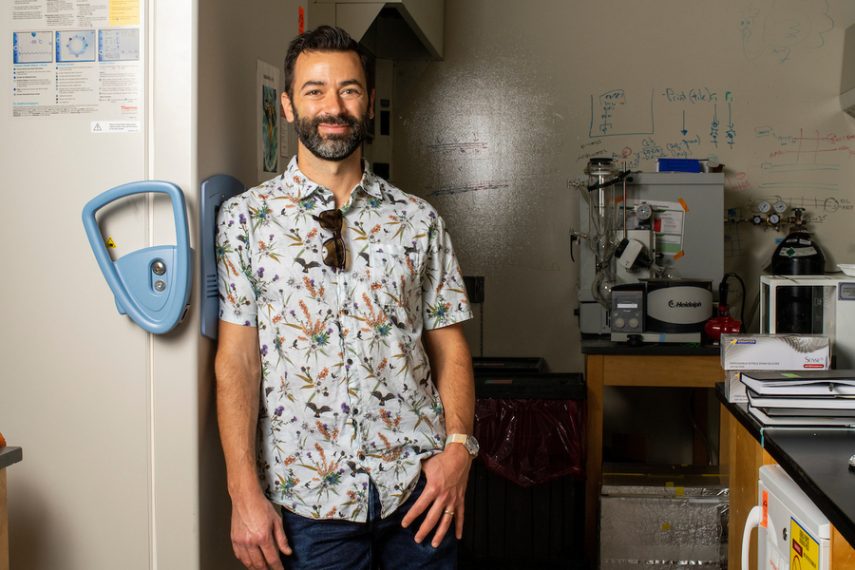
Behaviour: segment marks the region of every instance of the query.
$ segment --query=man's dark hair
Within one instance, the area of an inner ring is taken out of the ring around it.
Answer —
[[[323,25],[299,35],[290,43],[285,59],[284,68],[285,90],[293,101],[293,86],[295,62],[301,53],[319,51],[355,52],[359,56],[366,79],[366,90],[369,95],[373,89],[374,75],[374,57],[368,52],[345,31],[341,28]]]

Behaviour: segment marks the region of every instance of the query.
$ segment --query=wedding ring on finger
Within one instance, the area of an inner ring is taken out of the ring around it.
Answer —
[[[454,516],[454,512],[453,511],[445,510],[443,511],[443,515],[447,515],[452,517]]]

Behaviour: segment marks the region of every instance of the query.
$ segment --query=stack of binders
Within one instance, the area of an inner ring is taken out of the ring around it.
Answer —
[[[746,386],[749,412],[765,425],[774,426],[804,426],[855,427],[855,370],[849,369],[833,370],[787,371],[742,371],[741,382]]]

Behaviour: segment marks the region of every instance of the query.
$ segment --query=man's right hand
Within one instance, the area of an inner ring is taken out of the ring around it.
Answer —
[[[272,503],[259,493],[247,499],[233,499],[231,534],[233,549],[236,556],[250,570],[284,570],[279,551],[289,556],[292,552],[286,537],[281,516]]]
[[[231,540],[235,555],[246,567],[255,570],[284,570],[279,553],[290,555],[292,551],[288,544],[280,515],[275,507],[267,500],[260,487],[255,466],[256,456],[255,445],[261,377],[261,365],[257,328],[220,321],[218,347],[215,363],[217,383],[217,415],[226,466],[229,494],[232,500]]]

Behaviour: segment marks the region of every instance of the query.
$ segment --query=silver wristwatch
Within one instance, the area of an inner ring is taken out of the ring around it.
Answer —
[[[456,433],[454,434],[449,434],[446,439],[445,445],[447,446],[452,443],[459,443],[463,445],[466,450],[471,456],[473,458],[477,457],[479,450],[479,445],[474,436],[465,434]]]

